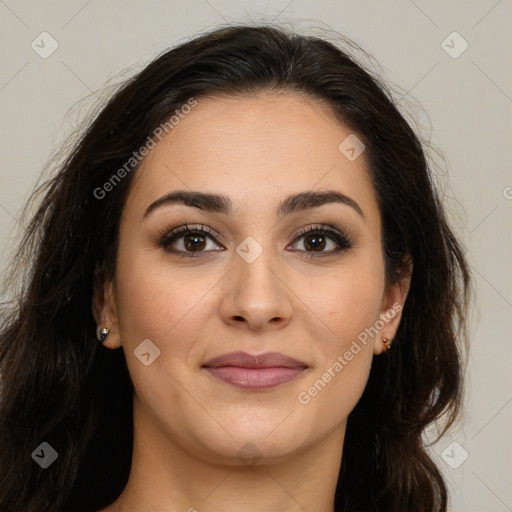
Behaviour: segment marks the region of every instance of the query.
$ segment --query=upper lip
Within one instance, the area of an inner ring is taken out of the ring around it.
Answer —
[[[308,368],[306,364],[293,358],[277,352],[270,352],[254,355],[244,352],[231,352],[212,358],[202,365],[204,367],[216,367],[231,366],[247,368],[261,368],[278,367],[299,368],[297,367]]]

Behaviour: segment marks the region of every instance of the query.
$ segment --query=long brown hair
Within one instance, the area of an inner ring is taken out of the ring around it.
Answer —
[[[99,193],[159,126],[190,100],[220,94],[238,97],[264,91],[295,91],[328,104],[336,117],[362,139],[381,214],[386,277],[392,283],[403,273],[405,256],[410,255],[414,264],[410,290],[390,357],[375,357],[365,392],[349,417],[335,500],[335,511],[402,512],[446,512],[448,496],[442,474],[424,446],[422,435],[426,427],[442,417],[447,429],[458,415],[462,397],[463,355],[467,340],[466,316],[471,282],[464,254],[445,216],[424,145],[399,110],[389,89],[347,51],[319,37],[298,35],[269,25],[221,27],[165,52],[120,87],[78,138],[56,174],[34,192],[28,204],[38,201],[10,269],[7,285],[18,283],[13,301],[3,304],[0,331],[0,483],[0,510],[15,512],[95,511],[113,502],[126,485],[130,469],[132,442],[132,385],[122,350],[110,351],[97,343],[91,302],[95,286],[114,276],[120,217],[137,164],[128,170],[104,193]],[[58,453],[58,460],[45,470],[33,461],[32,453],[45,441]]]

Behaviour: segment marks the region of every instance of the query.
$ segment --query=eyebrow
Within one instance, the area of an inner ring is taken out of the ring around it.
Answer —
[[[199,191],[185,191],[178,190],[169,193],[156,200],[147,207],[142,218],[148,217],[150,213],[161,207],[173,204],[181,204],[186,206],[193,207],[206,211],[230,215],[233,211],[233,206],[229,197],[225,195],[201,192]],[[358,203],[350,197],[335,190],[329,190],[325,191],[308,191],[290,195],[279,204],[277,212],[279,217],[281,218],[296,212],[321,206],[325,204],[334,203],[343,204],[351,207],[364,219],[364,214]]]

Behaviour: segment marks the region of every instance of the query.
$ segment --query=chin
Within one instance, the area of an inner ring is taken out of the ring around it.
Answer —
[[[305,428],[292,419],[293,414],[286,418],[286,414],[278,417],[274,413],[267,418],[259,417],[255,422],[251,415],[229,422],[229,427],[225,430],[216,423],[216,427],[196,434],[203,446],[202,454],[209,453],[208,459],[217,464],[236,465],[245,465],[249,466],[264,462],[277,463],[283,458],[299,451],[313,440],[308,438]]]

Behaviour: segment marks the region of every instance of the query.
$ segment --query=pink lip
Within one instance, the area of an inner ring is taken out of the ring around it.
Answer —
[[[292,380],[309,368],[306,364],[278,352],[270,352],[258,355],[253,355],[243,352],[234,352],[216,357],[210,360],[203,365],[213,376],[237,387],[248,389],[261,389],[270,388]]]

